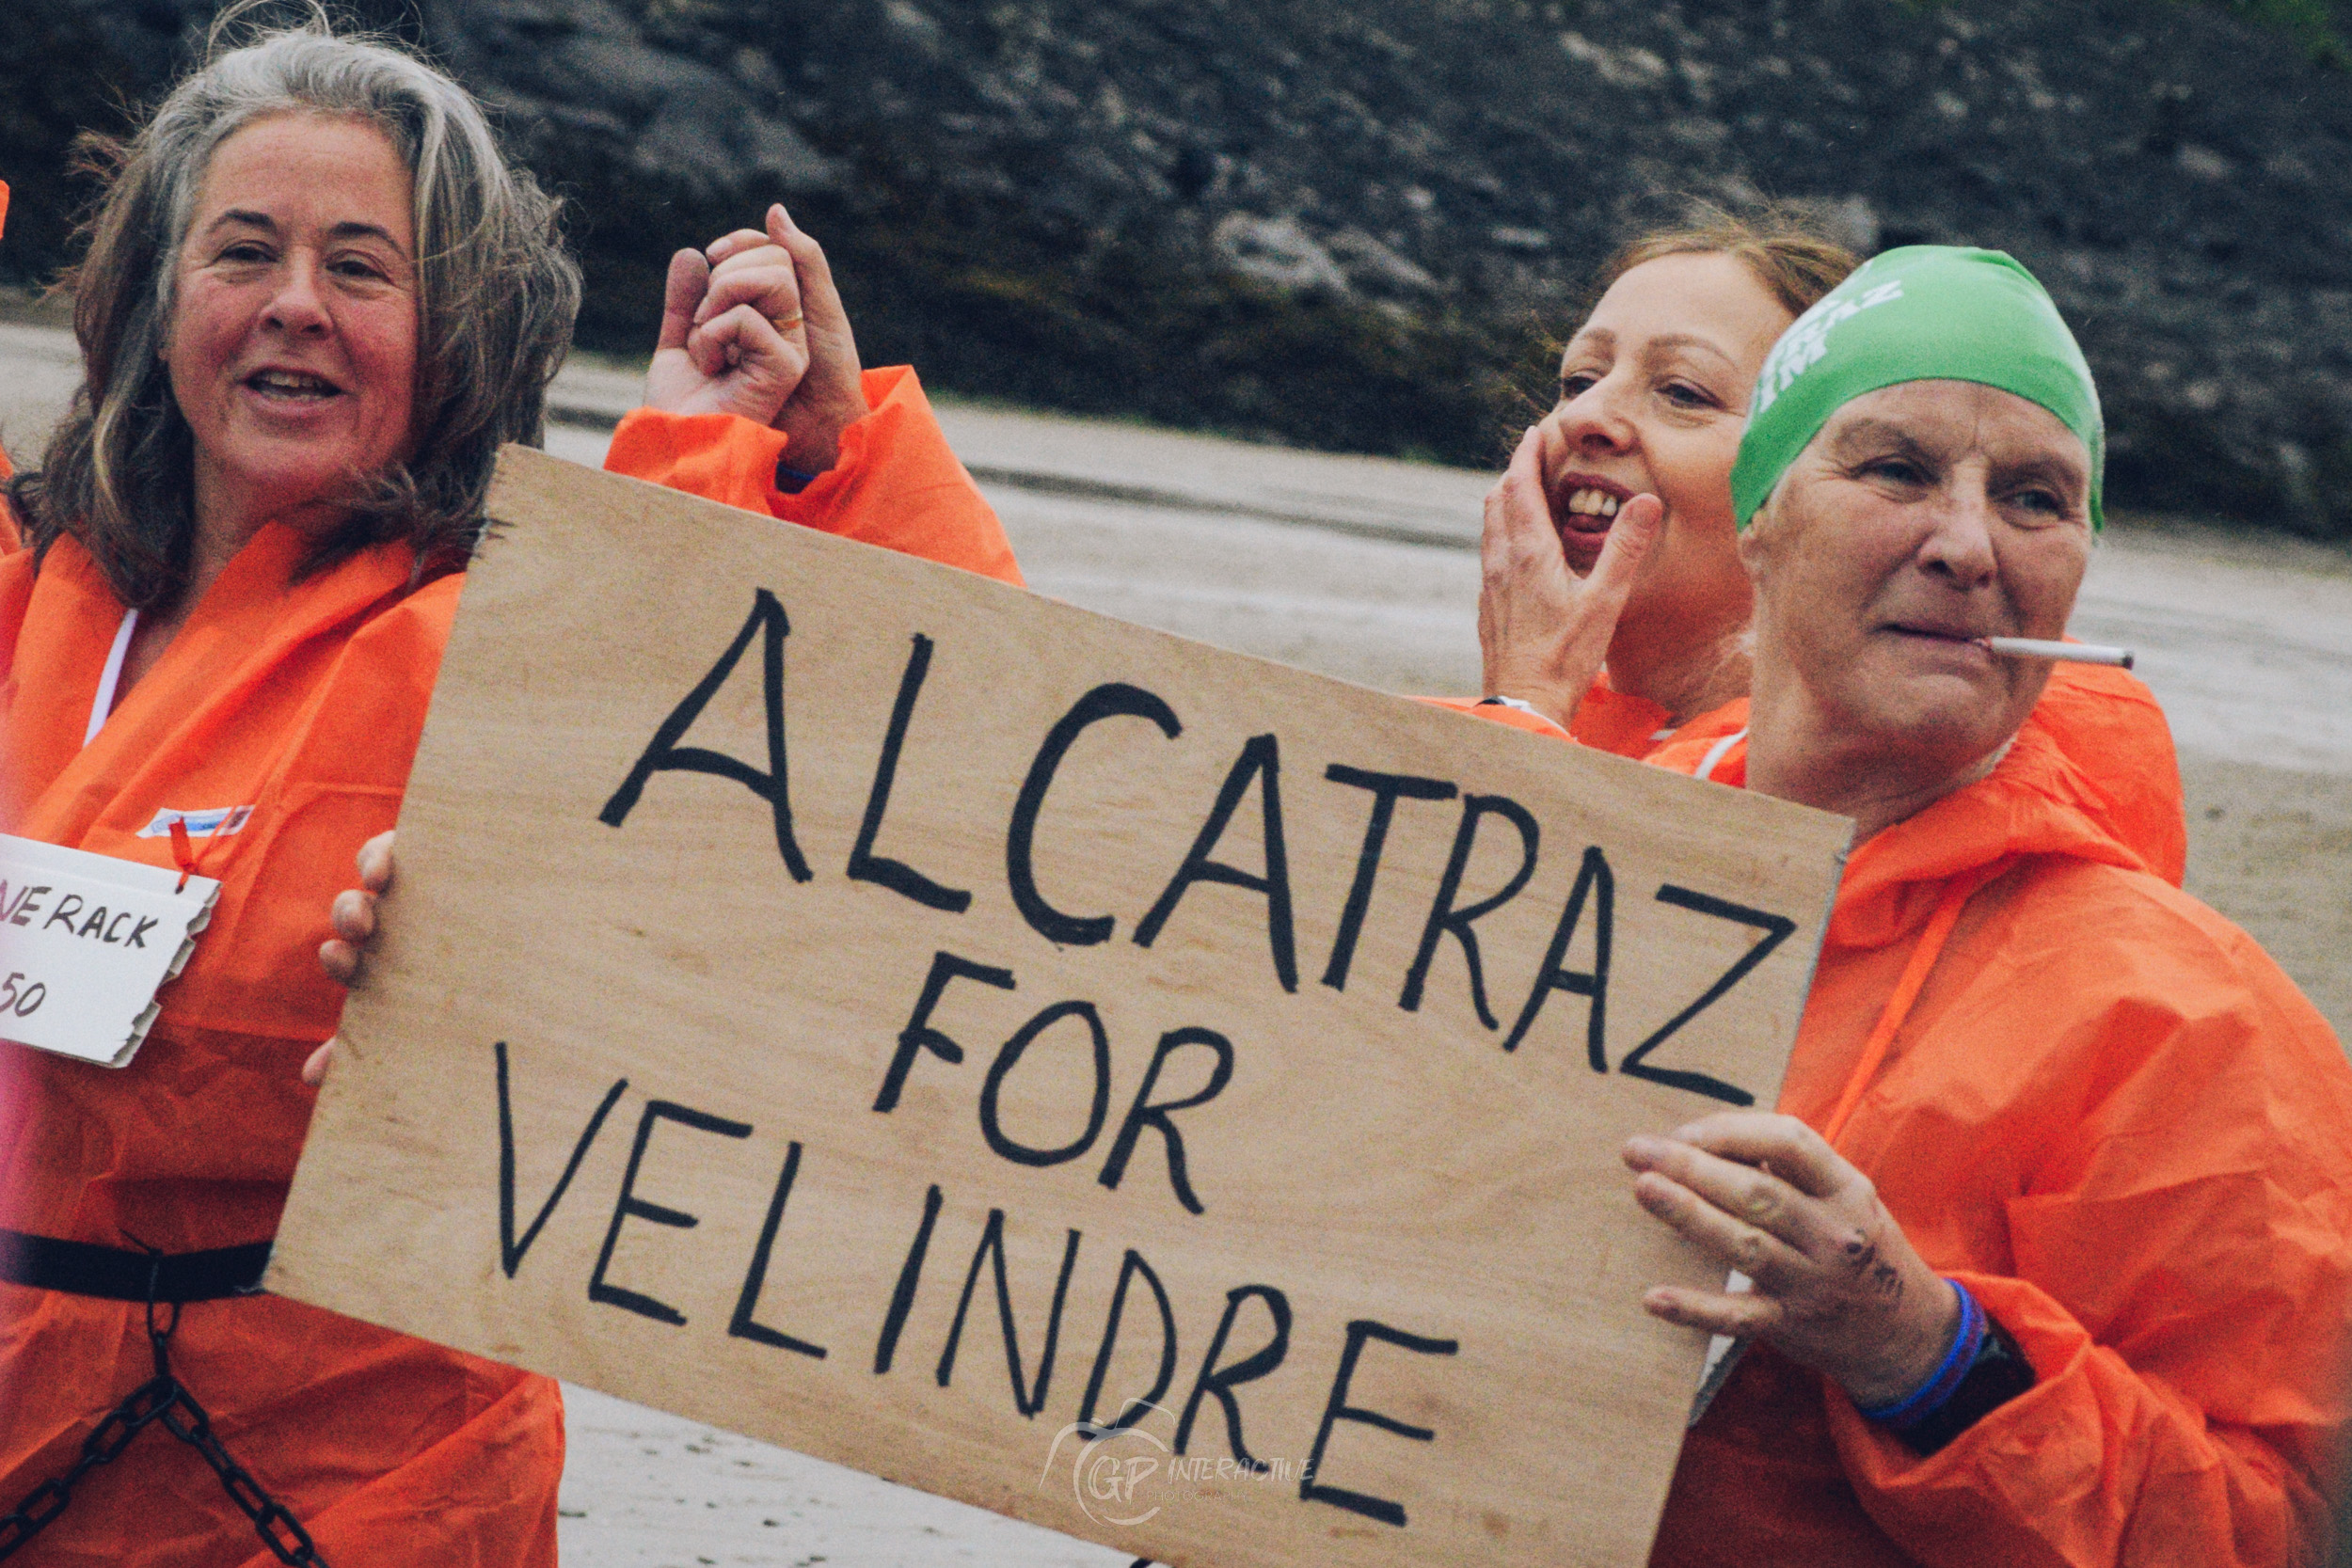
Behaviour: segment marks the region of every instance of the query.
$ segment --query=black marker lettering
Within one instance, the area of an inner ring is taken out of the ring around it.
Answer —
[[[1150,948],[1188,888],[1196,881],[1218,882],[1263,894],[1266,898],[1269,949],[1278,979],[1287,992],[1297,990],[1291,895],[1279,788],[1279,747],[1275,735],[1264,734],[1248,738],[1229,772],[1208,817],[1179,869],[1136,931],[1134,942]],[[1253,875],[1209,858],[1254,777],[1261,784],[1264,875]]]
[[[101,905],[96,907],[82,924],[78,931],[74,932],[77,937],[86,938],[103,934],[110,913],[108,907]]]
[[[1401,1528],[1408,1522],[1405,1508],[1394,1501],[1320,1483],[1314,1479],[1320,1474],[1327,1447],[1336,1423],[1342,1419],[1365,1424],[1416,1441],[1427,1443],[1434,1438],[1433,1430],[1403,1423],[1384,1414],[1345,1404],[1346,1394],[1359,1356],[1367,1339],[1375,1339],[1425,1355],[1454,1355],[1458,1351],[1457,1340],[1422,1338],[1366,1319],[1349,1322],[1345,1345],[1322,1421],[1301,1480],[1300,1499],[1321,1501]]]
[[[1277,1369],[1285,1357],[1293,1313],[1283,1292],[1273,1287],[1254,1284],[1238,1287],[1229,1292],[1226,1307],[1179,1422],[1174,1439],[1174,1452],[1186,1454],[1195,1418],[1203,1395],[1214,1396],[1222,1406],[1230,1447],[1236,1461],[1249,1473],[1263,1474],[1271,1467],[1251,1455],[1245,1445],[1239,1402],[1232,1390],[1235,1386],[1263,1377]],[[1263,1301],[1271,1314],[1274,1331],[1269,1342],[1249,1355],[1223,1370],[1216,1367],[1243,1301],[1254,1297]]]
[[[1490,1030],[1501,1026],[1487,1006],[1474,923],[1516,897],[1533,875],[1537,862],[1539,830],[1536,821],[1521,805],[1502,796],[1466,795],[1463,816],[1413,963],[1408,970],[1399,1006],[1407,1012],[1419,1009],[1426,977],[1441,937],[1450,931],[1460,944],[1467,963],[1472,1003],[1478,1019]],[[1499,893],[1457,910],[1454,905],[1482,819],[1489,814],[1501,816],[1518,830],[1523,859],[1514,875]]]
[[[949,1386],[961,1336],[983,1259],[993,1256],[996,1296],[1009,1377],[1017,1409],[1026,1418],[1033,1418],[1044,1406],[1057,1352],[1058,1334],[1068,1287],[1082,1237],[1077,1229],[1070,1229],[1049,1314],[1034,1390],[1029,1389],[1024,1372],[1009,1292],[1003,1239],[1004,1211],[992,1208],[973,1261],[936,1372],[938,1386]]]
[[[1372,772],[1335,763],[1326,769],[1327,780],[1372,791],[1374,798],[1356,871],[1321,983],[1333,989],[1343,990],[1369,906],[1377,870],[1398,798],[1441,801],[1454,797],[1458,787],[1452,783],[1411,776]]]
[[[958,914],[968,909],[973,896],[969,891],[948,889],[897,860],[871,853],[881,830],[906,734],[928,668],[933,645],[930,638],[917,633],[896,699],[861,828],[846,870],[849,879],[874,882],[927,907]]]
[[[118,913],[109,924],[103,939],[107,944],[121,944],[122,939],[119,934],[119,928],[125,921],[137,921],[135,911],[126,910]]]
[[[1065,1001],[1045,1008],[1025,1024],[1000,1050],[987,1076],[979,1098],[978,1116],[984,1138],[992,1150],[1011,1162],[1033,1166],[1048,1166],[1080,1157],[1097,1138],[1106,1119],[1111,1065],[1108,1037],[1094,1005],[1082,1001]],[[1057,1148],[1040,1149],[1014,1142],[1002,1132],[998,1107],[1003,1082],[1038,1037],[1066,1017],[1081,1017],[1089,1031],[1092,1057],[1093,1085],[1089,1122],[1077,1141]]]
[[[728,1328],[729,1337],[742,1338],[818,1359],[826,1357],[826,1348],[755,1322],[773,1246],[796,1176],[803,1146],[795,1140],[790,1144]]]
[[[1076,1419],[1083,1439],[1089,1440],[1127,1428],[1153,1409],[1172,1383],[1177,1354],[1176,1323],[1168,1293],[1156,1274],[1139,1253],[1130,1248],[1124,1255],[1105,1323],[1104,1336]],[[1153,1383],[1147,1394],[1125,1402],[1116,1418],[1098,1428],[1091,1421],[1112,1359],[1132,1277],[1139,1274],[1152,1290],[1160,1319],[1160,1364]]]
[[[126,940],[123,945],[144,949],[147,945],[144,940],[145,935],[159,923],[156,918],[139,918]]]
[[[1605,1018],[1613,924],[1613,876],[1599,847],[1586,848],[1577,879],[1526,1003],[1502,1049],[1513,1052],[1525,1037],[1552,990],[1590,997],[1586,1034],[1589,1062],[1594,1071],[1606,1073]],[[1595,968],[1587,974],[1562,969],[1568,946],[1580,924],[1588,895],[1595,893]]]
[[[787,781],[784,697],[784,642],[789,632],[788,621],[776,596],[764,588],[756,591],[754,609],[732,642],[710,670],[661,724],[626,779],[598,814],[598,820],[617,829],[623,825],[654,773],[673,770],[707,773],[738,783],[771,804],[776,845],[792,879],[805,883],[813,877],[793,834]],[[709,701],[724,685],[755,633],[763,637],[762,675],[769,770],[763,772],[723,753],[679,744]]]
[[[609,1115],[628,1085],[626,1077],[613,1082],[575,1143],[564,1168],[531,1225],[517,1243],[515,1231],[516,1168],[516,1153],[511,1109],[508,1049],[505,1041],[494,1044],[499,1107],[501,1260],[504,1275],[513,1278],[527,1253],[568,1187]]]
[[[956,978],[972,979],[1008,991],[1016,986],[1010,970],[977,964],[943,951],[936,953],[908,1025],[898,1036],[897,1049],[873,1108],[878,1113],[891,1112],[898,1102],[909,1072],[918,1052],[928,1050],[948,1064],[960,1064],[964,1058],[961,1044],[930,1024],[930,1020],[947,985]]]
[[[1765,934],[1698,998],[1637,1046],[1619,1065],[1619,1072],[1717,1099],[1741,1107],[1755,1104],[1755,1095],[1706,1074],[1649,1066],[1646,1060],[1652,1051],[1721,998],[1766,958],[1796,927],[1795,921],[1669,884],[1661,886],[1656,895],[1658,901],[1716,918],[1737,922],[1759,929]]]
[[[1170,1119],[1171,1113],[1204,1103],[1221,1092],[1232,1076],[1234,1051],[1227,1037],[1206,1028],[1189,1027],[1168,1032],[1161,1038],[1114,1143],[1099,1180],[1105,1187],[1117,1189],[1142,1130],[1148,1125],[1158,1131],[1166,1141],[1170,1180],[1179,1201],[1193,1214],[1205,1212],[1188,1181],[1183,1136]],[[1194,1044],[1209,1046],[1217,1057],[1205,1087],[1188,1096],[1155,1103],[1149,1101],[1165,1063],[1178,1049]]]
[[[637,1198],[633,1189],[656,1123],[666,1118],[705,1132],[740,1139],[751,1135],[752,1125],[725,1119],[666,1101],[648,1101],[640,1121],[605,1241],[589,1283],[588,1295],[592,1303],[612,1305],[665,1323],[681,1326],[688,1321],[675,1309],[645,1294],[604,1282],[625,1220],[633,1217],[666,1227],[690,1229],[700,1224],[697,1216]]]
[[[80,912],[84,907],[84,902],[79,895],[68,894],[40,928],[44,931],[62,921],[66,922],[69,937],[73,933],[72,917]]]
[[[887,1374],[894,1361],[896,1348],[915,1298],[930,1241],[943,1202],[942,1189],[934,1183],[927,1191],[923,1215],[904,1260],[878,1340],[873,1369],[876,1375]]]
[[[1057,945],[1093,945],[1107,940],[1114,927],[1113,916],[1075,917],[1055,909],[1038,893],[1034,871],[1034,839],[1040,812],[1059,765],[1078,736],[1089,725],[1108,718],[1122,716],[1149,719],[1171,740],[1182,733],[1182,725],[1165,701],[1151,692],[1124,683],[1105,683],[1087,692],[1044,737],[1016,800],[1008,835],[1008,881],[1016,906],[1031,927]]]

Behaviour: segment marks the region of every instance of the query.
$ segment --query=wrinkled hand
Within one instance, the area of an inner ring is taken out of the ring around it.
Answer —
[[[1866,1177],[1796,1117],[1756,1112],[1729,1112],[1703,1117],[1664,1137],[1636,1136],[1623,1149],[1642,1207],[1714,1259],[1754,1280],[1754,1291],[1739,1294],[1659,1286],[1645,1295],[1645,1308],[1666,1321],[1736,1338],[1761,1339],[1795,1361],[1827,1373],[1865,1408],[1902,1400],[1935,1371],[1958,1329],[1959,1308],[1955,1293],[1915,1251]]]
[[[330,923],[335,935],[319,947],[320,965],[329,977],[346,988],[356,982],[367,946],[376,934],[376,904],[390,889],[394,874],[394,832],[389,831],[368,840],[356,856],[360,887],[339,893],[330,907]],[[322,1083],[334,1055],[337,1042],[331,1038],[308,1057],[300,1074],[305,1083],[315,1087]]]
[[[796,227],[779,203],[767,214],[766,230],[739,230],[721,237],[705,251],[683,250],[673,257],[666,285],[662,325],[647,381],[647,405],[675,413],[728,412],[787,432],[787,463],[805,473],[822,473],[834,466],[841,431],[866,413],[855,341],[820,245]]]
[[[1482,540],[1482,585],[1478,618],[1486,694],[1517,697],[1565,728],[1600,670],[1643,560],[1654,544],[1663,517],[1663,504],[1654,496],[1639,495],[1622,505],[1590,576],[1579,580],[1567,564],[1542,485],[1540,458],[1547,430],[1541,424],[1526,432],[1506,471],[1486,498]]]

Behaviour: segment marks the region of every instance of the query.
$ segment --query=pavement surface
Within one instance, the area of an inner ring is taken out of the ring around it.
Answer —
[[[1461,694],[1476,689],[1477,529],[1489,475],[1381,460],[1324,455],[982,406],[946,405],[942,423],[1003,518],[1034,589],[1119,617],[1391,690]],[[2190,889],[2253,933],[2338,1027],[2352,1036],[2352,553],[2127,515],[2112,520],[2077,608],[2076,636],[2133,645],[2178,737],[2189,810]],[[586,1568],[694,1568],[698,1565],[862,1568],[1120,1568],[1124,1556],[575,1387],[568,1387],[570,1450],[562,1500],[564,1560]],[[22,465],[34,456],[79,376],[70,341],[53,327],[0,323],[0,440]],[[637,374],[627,367],[583,361],[558,380],[548,449],[584,464],[600,461],[611,423],[636,402]]]

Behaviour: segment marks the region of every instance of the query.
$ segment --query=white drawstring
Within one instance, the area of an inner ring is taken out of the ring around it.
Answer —
[[[138,617],[138,610],[135,607],[126,611],[112,645],[101,676],[84,740],[85,748],[98,736],[115,705],[122,670]]]

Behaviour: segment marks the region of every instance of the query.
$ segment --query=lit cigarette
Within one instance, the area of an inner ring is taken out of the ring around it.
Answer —
[[[2003,637],[1991,637],[1975,640],[1996,655],[2118,667],[2128,670],[2134,667],[2135,654],[2131,649],[2115,646]]]

